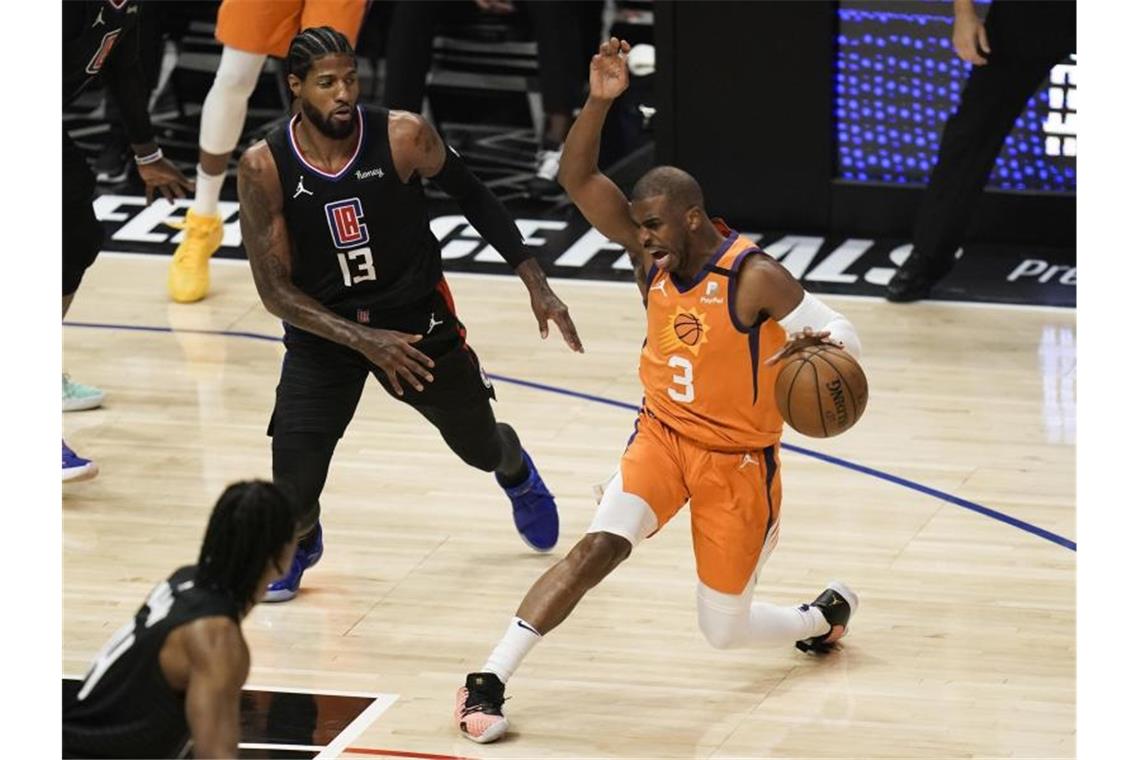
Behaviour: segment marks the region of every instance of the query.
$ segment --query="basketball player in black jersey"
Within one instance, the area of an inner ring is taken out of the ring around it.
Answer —
[[[267,583],[289,568],[296,546],[295,509],[274,484],[253,480],[230,485],[215,504],[203,541],[197,565],[180,568],[156,587],[134,617],[105,644],[77,691],[69,681],[64,684],[62,734],[63,757],[167,758],[184,757],[191,739],[194,757],[237,758],[240,725],[240,694],[250,669],[250,654],[239,624],[263,593]]]
[[[573,351],[583,350],[566,307],[550,288],[538,263],[528,254],[511,217],[426,121],[416,114],[359,106],[355,56],[345,36],[328,27],[304,29],[293,41],[288,54],[289,85],[301,108],[290,122],[247,150],[239,164],[238,183],[243,239],[260,296],[267,309],[285,322],[285,354],[271,425],[274,481],[288,490],[303,511],[300,522],[305,532],[289,575],[271,584],[266,600],[283,601],[295,597],[302,575],[322,554],[318,501],[335,447],[353,415],[367,377],[372,374],[389,393],[412,406],[437,427],[448,445],[465,463],[494,474],[511,501],[516,529],[531,548],[546,552],[558,541],[558,518],[554,501],[511,426],[496,421],[489,402],[495,393],[467,340],[443,275],[439,242],[431,233],[421,178],[429,178],[453,197],[480,234],[494,246],[526,284],[543,339],[552,319]]]

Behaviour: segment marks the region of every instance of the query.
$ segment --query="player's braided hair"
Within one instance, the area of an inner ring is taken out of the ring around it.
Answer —
[[[296,516],[292,504],[278,487],[266,481],[243,481],[229,485],[216,503],[206,530],[198,561],[195,585],[227,594],[243,607],[259,600],[265,590],[259,586],[267,563],[274,561],[292,539],[296,526]],[[282,575],[289,568],[281,567]]]
[[[287,72],[303,80],[317,58],[331,54],[344,54],[355,55],[352,45],[344,34],[328,26],[306,28],[292,39],[287,56]]]

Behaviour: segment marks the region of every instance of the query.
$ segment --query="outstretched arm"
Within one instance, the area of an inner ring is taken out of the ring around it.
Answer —
[[[612,180],[599,170],[598,161],[602,128],[612,103],[628,86],[628,72],[625,55],[629,50],[629,43],[612,38],[600,46],[590,65],[590,92],[588,100],[571,128],[564,145],[558,180],[587,220],[605,236],[627,249],[644,302],[646,298],[645,255],[638,241],[638,228],[630,214],[628,199]]]
[[[481,235],[499,252],[525,284],[530,294],[532,309],[538,322],[541,338],[548,336],[548,321],[553,320],[572,349],[579,352],[583,350],[573,322],[565,305],[550,288],[542,268],[526,248],[513,220],[501,202],[473,175],[454,149],[445,148],[442,139],[432,125],[418,115],[404,112],[393,112],[390,118],[389,134],[394,163],[402,181],[407,182],[417,174],[432,180],[458,202],[463,213]]]
[[[291,279],[291,245],[283,211],[283,199],[274,159],[266,143],[260,142],[246,151],[239,164],[238,187],[242,236],[258,293],[268,311],[288,323],[334,342],[353,348],[384,370],[393,389],[402,396],[401,377],[418,390],[422,390],[421,379],[431,383],[432,377],[427,368],[433,366],[432,360],[411,345],[423,337],[395,331],[369,328],[340,317],[294,285]]]

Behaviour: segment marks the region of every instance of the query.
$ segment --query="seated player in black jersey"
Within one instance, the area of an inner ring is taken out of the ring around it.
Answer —
[[[468,465],[493,473],[511,501],[516,528],[527,544],[539,551],[551,550],[559,537],[556,504],[511,426],[496,421],[489,402],[495,393],[467,340],[443,275],[439,241],[431,233],[422,180],[428,178],[453,197],[479,233],[503,256],[526,285],[543,339],[552,319],[573,351],[583,350],[566,306],[552,291],[505,208],[444,143],[434,128],[419,115],[359,105],[355,55],[345,36],[328,27],[306,29],[293,39],[288,56],[288,82],[301,107],[294,118],[248,149],[239,163],[238,184],[243,239],[259,293],[266,308],[285,322],[285,354],[271,425],[274,482],[288,487],[302,511],[300,522],[304,534],[289,574],[270,585],[267,601],[284,601],[297,595],[302,573],[319,559],[323,550],[319,501],[334,450],[352,417],[369,374],[393,396],[412,406],[439,430],[448,446]]]
[[[195,757],[237,758],[240,727],[240,694],[250,669],[250,653],[239,624],[264,593],[267,583],[289,567],[296,547],[295,509],[278,487],[260,480],[231,484],[219,499],[210,517],[196,566],[182,567],[154,589],[134,617],[106,642],[77,691],[66,681],[63,696],[62,744],[64,757],[170,758],[184,757],[191,740]]]

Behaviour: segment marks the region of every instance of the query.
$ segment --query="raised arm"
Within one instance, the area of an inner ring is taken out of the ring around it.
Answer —
[[[418,175],[430,179],[457,201],[465,216],[485,240],[497,250],[526,285],[542,339],[548,336],[548,320],[554,320],[572,350],[582,352],[582,345],[566,306],[551,289],[539,263],[527,249],[512,218],[503,205],[471,172],[457,152],[444,146],[443,140],[433,126],[417,114],[395,111],[390,115],[389,136],[394,164],[401,180],[406,183]]]
[[[588,100],[571,128],[564,145],[558,180],[587,220],[605,236],[623,246],[629,254],[644,301],[646,297],[645,273],[647,269],[644,254],[638,240],[638,228],[629,211],[628,199],[615,183],[599,170],[598,161],[602,128],[612,103],[628,86],[628,72],[625,57],[629,50],[629,43],[612,38],[600,46],[590,65],[590,92]]]
[[[185,702],[185,712],[193,743],[194,756],[198,758],[237,758],[240,733],[240,695],[249,672],[250,662],[249,650],[235,621],[219,616],[199,619],[182,628],[182,639],[188,665],[188,680]]]
[[[418,390],[422,390],[421,379],[431,382],[433,378],[426,368],[435,365],[429,357],[411,346],[423,336],[370,328],[344,319],[298,288],[291,280],[291,244],[283,211],[283,198],[274,160],[267,144],[263,140],[247,150],[239,163],[238,188],[242,236],[259,296],[268,311],[288,323],[326,339],[355,349],[384,370],[394,390],[402,396],[401,377]]]
[[[629,51],[629,43],[612,38],[600,45],[599,51],[591,60],[589,76],[590,90],[587,101],[568,134],[563,149],[558,180],[587,220],[603,234],[632,252],[640,252],[636,225],[629,212],[629,202],[625,195],[598,167],[601,131],[612,103],[628,86],[628,71],[624,55]]]

